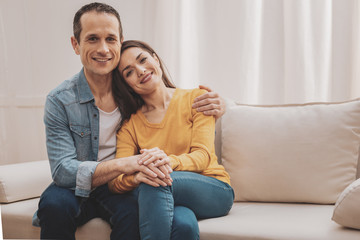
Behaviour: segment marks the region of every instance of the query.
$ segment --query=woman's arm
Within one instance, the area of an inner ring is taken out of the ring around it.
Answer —
[[[207,169],[210,163],[217,160],[214,151],[215,123],[214,116],[206,116],[202,113],[195,110],[191,108],[192,130],[189,151],[180,155],[176,155],[169,153],[169,158],[173,169],[179,171],[186,171],[201,172],[206,169]],[[164,159],[164,156],[160,155],[165,152],[158,150],[150,151],[139,161],[145,165],[152,163],[158,160]],[[169,133],[174,142],[178,137],[176,132],[172,132],[174,133]],[[205,92],[203,91],[196,91],[196,96],[199,96]],[[158,166],[157,162],[155,166]]]
[[[179,155],[169,155],[170,160],[172,168],[177,171],[186,171],[201,172],[206,169],[207,169],[210,164],[212,159],[217,157],[214,153],[215,124],[215,118],[212,116],[207,116],[202,113],[195,110],[192,110],[193,117],[192,136],[190,147],[190,152]]]
[[[139,164],[137,160],[134,167],[139,170],[131,174],[121,174],[112,180],[108,184],[109,188],[112,192],[121,193],[133,190],[135,188],[142,182],[150,185],[155,187],[171,185],[172,180],[169,176],[168,171],[160,166],[155,166],[154,164],[150,164],[146,166]],[[136,144],[136,141],[133,136],[135,136],[132,132],[131,127],[126,124],[117,132],[117,143],[116,158],[121,158],[126,159],[134,155],[138,154],[138,148]]]

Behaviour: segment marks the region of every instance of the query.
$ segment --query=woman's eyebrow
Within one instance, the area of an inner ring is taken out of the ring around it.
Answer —
[[[129,68],[130,68],[130,65],[126,66],[122,71],[122,73]],[[142,53],[141,53],[136,57],[136,61],[137,60],[141,57]]]

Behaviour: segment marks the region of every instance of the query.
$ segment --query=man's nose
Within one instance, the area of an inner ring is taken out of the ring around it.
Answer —
[[[100,45],[98,49],[98,52],[102,54],[107,54],[109,52],[109,48],[107,43],[105,42],[107,41],[102,41],[101,40]]]

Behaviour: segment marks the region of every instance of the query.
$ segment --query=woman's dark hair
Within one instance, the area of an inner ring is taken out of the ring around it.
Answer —
[[[112,91],[115,102],[119,109],[121,113],[122,118],[118,128],[120,128],[122,124],[130,119],[131,115],[137,112],[144,104],[144,102],[140,95],[137,94],[126,82],[122,75],[117,68],[113,72]],[[123,42],[121,49],[121,54],[127,49],[135,47],[140,48],[148,52],[152,56],[156,55],[159,60],[160,64],[160,68],[163,73],[162,79],[166,87],[172,88],[176,88],[174,84],[171,81],[167,70],[162,60],[156,53],[147,43],[135,40],[129,40]]]

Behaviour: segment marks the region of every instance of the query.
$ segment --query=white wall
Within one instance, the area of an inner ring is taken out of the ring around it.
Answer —
[[[200,83],[210,86],[222,95],[244,103],[263,104],[299,103],[313,101],[343,101],[360,96],[360,0],[180,0],[104,0],[119,11],[123,26],[125,39],[139,39],[150,43],[163,59],[167,66],[176,85],[183,88],[195,87]],[[47,159],[43,119],[43,107],[46,94],[60,83],[80,70],[81,64],[78,56],[74,54],[70,43],[73,17],[78,8],[92,1],[78,0],[0,0],[0,164]]]
[[[43,107],[46,94],[60,83],[79,71],[82,66],[78,56],[74,54],[70,41],[72,33],[72,23],[75,12],[83,5],[91,1],[55,0],[0,0],[0,164],[46,159],[45,137],[43,121]],[[145,21],[144,16],[145,9],[141,7],[145,0],[114,0],[112,1],[104,1],[117,9],[120,14],[126,38],[142,39],[143,34],[142,27]]]

